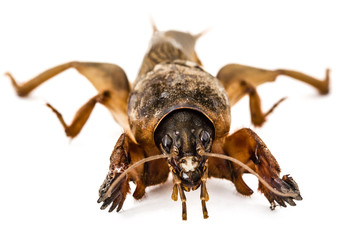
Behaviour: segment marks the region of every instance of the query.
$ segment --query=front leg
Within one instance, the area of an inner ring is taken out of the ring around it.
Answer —
[[[244,128],[227,137],[223,146],[225,154],[236,159],[250,167],[258,176],[264,180],[259,182],[259,189],[269,201],[271,205],[270,207],[273,211],[276,202],[281,206],[286,207],[286,203],[292,206],[296,205],[293,200],[302,200],[297,183],[290,177],[286,175],[280,178],[280,167],[275,158],[271,153],[265,144],[256,133],[249,129]],[[243,168],[232,163],[234,174],[242,174],[247,171]],[[271,187],[281,193],[280,195],[268,188]],[[292,194],[292,197],[288,196]]]
[[[141,149],[136,146],[128,136],[127,134],[122,134],[118,140],[115,146],[110,158],[110,162],[109,171],[104,181],[99,190],[99,198],[98,203],[103,202],[101,209],[105,209],[111,204],[112,204],[108,211],[111,212],[116,208],[118,213],[120,211],[128,193],[130,192],[129,181],[134,181],[137,186],[136,190],[134,192],[134,197],[139,198],[144,195],[145,187],[142,177],[143,173],[143,167],[140,166],[136,168],[128,175],[120,179],[120,175],[130,167],[139,159],[144,157],[143,152],[142,154]],[[107,195],[109,191],[111,193]]]

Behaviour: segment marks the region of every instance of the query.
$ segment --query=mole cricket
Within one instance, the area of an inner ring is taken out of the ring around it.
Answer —
[[[230,108],[245,96],[249,97],[251,119],[253,126],[260,126],[265,122],[266,118],[284,99],[280,99],[270,110],[264,112],[261,107],[261,101],[256,89],[261,84],[274,81],[281,74],[308,84],[314,87],[323,95],[329,93],[329,69],[326,70],[325,80],[319,80],[298,71],[280,69],[272,71],[238,64],[228,64],[221,68],[215,77],[205,71],[195,51],[195,44],[201,33],[196,35],[178,31],[160,31],[153,24],[153,33],[148,50],[145,55],[137,77],[134,83],[130,84],[123,69],[116,65],[107,63],[85,62],[72,61],[47,70],[27,82],[18,84],[10,73],[6,73],[19,96],[25,97],[34,89],[54,76],[70,68],[74,68],[89,80],[99,93],[92,97],[78,110],[70,124],[66,123],[59,111],[50,104],[46,104],[56,115],[69,138],[77,137],[97,103],[104,105],[124,130],[116,143],[110,158],[109,170],[103,183],[100,188],[98,202],[102,204],[101,209],[105,209],[109,206],[109,212],[121,210],[127,195],[130,191],[129,181],[135,182],[136,188],[132,194],[135,199],[140,199],[144,196],[146,187],[163,183],[167,180],[170,172],[173,178],[173,188],[171,198],[175,201],[180,197],[182,204],[182,219],[187,220],[185,192],[200,188],[200,198],[202,206],[203,217],[208,218],[206,203],[210,198],[205,184],[210,177],[226,179],[232,182],[239,193],[248,196],[254,193],[243,180],[243,174],[248,173],[255,175],[259,180],[259,189],[270,202],[270,207],[273,211],[277,204],[284,207],[288,205],[295,206],[294,200],[302,200],[297,183],[288,175],[280,176],[280,166],[265,144],[255,132],[248,128],[240,129],[229,135],[230,125]]]

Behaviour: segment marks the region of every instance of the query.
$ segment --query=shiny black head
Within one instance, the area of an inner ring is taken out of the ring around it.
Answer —
[[[215,134],[213,125],[209,119],[201,113],[197,111],[189,109],[180,109],[171,113],[162,120],[155,131],[154,138],[157,147],[164,153],[169,154],[173,157],[169,158],[169,163],[174,170],[174,174],[180,179],[183,185],[190,188],[197,188],[201,182],[201,178],[204,174],[206,158],[199,155],[199,150],[202,149],[203,151],[210,152]]]

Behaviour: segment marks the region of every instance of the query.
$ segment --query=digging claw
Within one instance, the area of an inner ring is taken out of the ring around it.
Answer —
[[[119,177],[121,173],[117,173],[110,171],[100,188],[99,193],[99,198],[97,201],[98,203],[102,203],[101,210],[105,210],[110,204],[112,204],[110,208],[109,207],[109,212],[112,212],[117,206],[117,213],[122,207],[122,205],[125,199],[125,197],[123,193],[122,192],[122,188],[128,186],[123,184],[127,182],[125,178],[115,185],[114,184],[115,179]],[[113,188],[110,195],[111,196],[107,196],[107,193],[112,185]]]
[[[289,177],[289,175],[284,175],[282,178],[283,181],[288,184],[289,187],[290,185],[291,190],[294,190],[292,191],[298,195],[294,198],[294,199],[299,201],[303,199],[302,198],[300,194],[300,191],[298,185],[293,179],[292,177]]]
[[[278,178],[272,179],[271,184],[275,189],[283,193],[288,194],[293,196],[289,197],[286,197],[277,195],[273,193],[270,193],[266,194],[266,195],[271,205],[269,209],[274,210],[277,205],[284,207],[287,207],[286,203],[287,204],[291,206],[296,206],[296,204],[293,200],[298,200],[298,201],[302,200],[299,189],[297,184],[293,179],[293,178],[288,175],[283,175],[282,179]]]

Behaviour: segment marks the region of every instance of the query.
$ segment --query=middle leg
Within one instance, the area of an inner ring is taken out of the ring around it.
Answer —
[[[212,177],[224,179],[231,181],[234,185],[237,191],[242,195],[249,196],[253,194],[253,190],[249,187],[247,185],[243,179],[243,175],[246,171],[242,168],[227,160],[216,158],[209,157],[208,164],[208,171],[209,177]],[[223,141],[219,142],[215,142],[212,148],[212,152],[224,155],[226,155],[223,148]],[[252,167],[252,163],[250,159],[249,159],[244,163]]]

